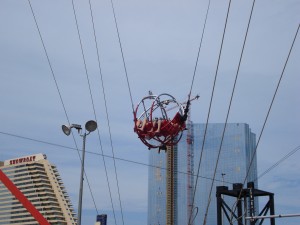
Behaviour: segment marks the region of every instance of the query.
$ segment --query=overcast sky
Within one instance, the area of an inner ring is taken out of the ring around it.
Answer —
[[[45,46],[53,72],[50,68],[28,1],[16,0],[0,0],[0,104],[0,160],[38,153],[45,153],[50,161],[57,166],[76,210],[78,198],[80,163],[77,151],[44,143],[39,141],[75,148],[74,139],[61,133],[61,125],[69,122],[84,125],[87,120],[95,119],[94,108],[99,126],[99,133],[91,133],[87,138],[86,151],[112,156],[112,148],[116,157],[148,164],[148,150],[133,133],[133,114],[110,0],[91,1],[97,38],[112,141],[111,145],[102,85],[98,64],[89,1],[74,1],[75,8],[87,71],[85,69],[71,0],[31,1],[32,6]],[[191,84],[204,22],[208,1],[182,0],[114,0],[114,4],[133,101],[136,105],[151,89],[154,94],[169,93],[182,102],[186,100]],[[256,0],[229,118],[229,122],[241,122],[249,124],[253,132],[259,135],[300,20],[300,0]],[[299,77],[300,39],[298,35],[258,148],[258,174],[263,172],[299,145],[300,126]],[[224,122],[250,13],[252,2],[232,0],[218,73],[210,118],[210,122]],[[206,121],[209,103],[227,11],[228,1],[212,0],[209,12],[192,93],[201,95],[200,100],[192,103],[192,120],[197,123]],[[148,167],[121,160],[115,160],[125,225],[147,225],[147,185]],[[259,180],[259,188],[275,193],[276,214],[300,213],[299,203],[300,179],[300,152],[293,155]],[[102,156],[93,154],[86,154],[86,171],[99,214],[105,213],[109,214],[109,224],[114,224],[111,201]],[[117,224],[122,224],[114,164],[112,158],[105,158]],[[85,180],[82,221],[85,225],[95,223],[96,211]],[[299,224],[299,218],[277,220],[276,224]],[[77,145],[81,150],[82,139],[74,132]]]

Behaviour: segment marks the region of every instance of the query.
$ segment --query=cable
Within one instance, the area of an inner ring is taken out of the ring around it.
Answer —
[[[36,139],[22,136],[5,132],[0,131],[0,134],[9,136],[22,139],[40,143],[44,144],[61,148],[63,148],[74,151],[83,151],[78,149],[67,146],[62,145],[49,142]],[[146,166],[152,168],[158,168],[163,170],[167,170],[167,168],[162,167],[144,163],[131,160],[123,158],[115,157],[114,158],[114,159],[126,162],[143,166]],[[96,155],[100,156],[104,156],[104,157],[113,159],[113,157],[108,155],[103,154],[89,151],[85,150],[86,154]],[[196,175],[190,174],[186,172],[180,171],[176,171],[177,174],[190,175],[196,177]],[[210,180],[211,180],[211,178],[203,176],[199,176],[199,178]],[[225,183],[230,184],[234,184],[233,183],[225,181],[224,182]],[[217,179],[215,180],[221,182],[221,180],[217,180]]]
[[[56,78],[54,74],[54,69],[53,71],[52,65],[50,61],[50,59],[47,52],[43,38],[41,34],[40,28],[39,28],[35,14],[32,6],[30,0],[28,0],[29,5],[31,10],[38,33],[43,47],[47,60],[49,67],[51,71],[52,77],[55,83],[56,88],[59,95],[60,100],[63,107],[64,112],[66,117],[69,123],[69,119],[64,102],[63,101],[61,93],[57,82]]]
[[[202,45],[202,43],[205,31],[207,19],[208,18],[208,14],[210,7],[211,0],[209,0],[206,12],[206,14],[203,28],[200,42],[197,55],[196,59],[195,68],[194,66],[194,71],[192,79],[192,81],[191,85],[188,99],[190,100],[190,98],[193,86],[196,73],[196,72],[198,65],[199,58]]]
[[[191,224],[193,224],[198,214],[199,210],[199,208],[198,207],[194,207],[192,211],[196,210],[196,212],[191,221]]]
[[[197,56],[195,65],[194,70],[192,81],[189,94],[188,97],[188,102],[190,99],[192,90],[196,73],[196,72],[198,65],[199,58],[202,45],[204,35],[207,21],[209,11],[210,7],[211,0],[209,0],[208,5],[206,11],[205,19],[202,32],[199,46]],[[194,204],[195,192],[194,190],[192,201],[191,211],[190,213],[189,220],[188,224],[192,224],[196,217],[192,219],[192,212],[194,209]],[[198,179],[199,173],[199,169],[200,165],[199,164],[197,175],[195,187],[197,186]],[[201,151],[200,162],[202,158],[202,153]]]
[[[115,9],[114,5],[113,0],[111,0],[111,4],[114,18],[114,20],[116,28],[118,39],[120,49],[123,63],[124,70],[126,77],[127,84],[129,92],[132,107],[132,111],[133,115],[135,114],[134,105],[133,101],[132,94],[129,81],[127,69],[126,65],[125,60],[123,49],[121,41],[120,34],[118,26],[118,24],[116,16]],[[120,197],[119,196],[119,202],[121,210],[122,219],[123,225],[124,225],[124,220],[122,208]],[[118,190],[119,192],[119,187]],[[119,195],[120,196],[120,192]]]
[[[111,0],[111,4],[114,18],[114,20],[116,28],[118,39],[119,44],[122,57],[123,65],[126,77],[127,84],[129,92],[131,102],[132,106],[132,111],[134,115],[134,105],[133,101],[132,94],[131,90],[128,76],[127,69],[125,61],[124,52],[123,54],[123,49],[122,45],[119,31],[118,24],[116,16],[115,9],[114,5],[113,0]]]
[[[252,164],[256,155],[257,150],[265,127],[271,110],[276,96],[281,82],[283,76],[291,53],[296,39],[297,37],[300,26],[300,24],[299,24],[295,35],[291,46],[287,57],[283,68],[278,82],[276,88],[276,89],[272,98],[267,114],[263,124],[262,130],[261,130],[258,141],[255,147],[255,149],[251,158],[250,162],[245,178],[243,182],[243,187],[249,175],[250,170],[252,166]],[[240,199],[242,194],[242,187],[240,192],[239,195],[238,199]],[[230,221],[231,223],[232,221],[232,215]]]
[[[199,58],[202,45],[204,35],[205,31],[206,25],[207,20],[210,7],[211,0],[209,0],[208,5],[206,11],[205,19],[202,32],[199,46],[197,56],[193,74],[192,81],[189,94],[188,97],[188,103],[190,100],[191,94],[194,83],[194,81],[198,65]],[[196,218],[192,219],[192,211],[194,207],[195,190],[193,194],[193,195],[191,211],[190,213],[189,220],[188,224],[192,224],[195,219]],[[200,162],[202,158],[202,153],[201,151]],[[197,184],[198,180],[196,177],[196,183],[195,187]],[[198,173],[197,171],[197,176],[199,176],[199,171]],[[198,171],[200,170],[199,169],[200,165],[199,164]]]
[[[74,2],[74,0],[72,0],[72,5],[73,11],[76,27],[79,40],[81,51],[81,53],[84,65],[86,77],[88,84],[89,91],[92,104],[93,110],[94,115],[97,122],[96,110],[95,109],[93,97],[91,89],[91,87],[88,72],[86,62],[84,53],[83,48],[82,41],[80,33],[79,28],[77,17]]]
[[[61,93],[53,70],[52,65],[49,58],[48,53],[45,46],[43,38],[41,34],[39,26],[32,6],[30,0],[28,0],[29,5],[33,16],[36,27],[37,28],[40,39],[43,46],[44,51],[51,71],[52,76],[56,86],[57,91],[59,95],[62,106],[69,125],[70,125],[70,121],[67,113],[65,105],[63,101]],[[94,198],[89,182],[87,174],[84,172],[89,188],[90,193],[92,197],[97,214],[98,214],[98,210],[95,203]],[[80,160],[81,164],[82,162],[82,161],[77,144],[73,133],[72,132],[72,137],[77,150],[78,156]]]
[[[247,216],[248,208],[247,204],[245,203],[247,202],[244,202],[244,206],[245,208],[244,213],[240,216],[239,217],[235,216],[235,220],[231,221],[233,222],[229,224],[235,224],[233,223],[237,222],[245,216]],[[238,200],[236,200],[234,204],[233,204],[231,208],[231,212],[235,213],[234,212],[236,211],[233,211],[233,208],[235,208],[235,210],[236,210],[238,202]]]
[[[219,53],[217,65],[214,79],[212,91],[210,101],[208,113],[206,123],[203,140],[199,163],[198,165],[197,174],[194,191],[192,201],[192,207],[194,204],[195,198],[198,182],[198,176],[200,172],[200,168],[203,155],[204,148],[206,137],[207,130],[209,118],[210,118],[210,115],[212,104],[214,93],[218,72],[220,61],[222,51],[224,40],[226,29],[228,18],[229,12],[230,10],[231,0],[229,0],[225,24],[223,32],[221,44]],[[188,224],[189,225],[191,224],[191,214],[193,213],[190,213],[190,216]]]
[[[299,150],[300,150],[300,146],[297,147],[291,151],[278,161],[270,167],[265,171],[259,175],[255,181],[256,181],[262,177],[263,176],[270,172],[270,171],[276,167],[285,160],[294,154]]]
[[[225,123],[222,134],[221,141],[218,152],[215,168],[213,176],[212,183],[210,189],[207,207],[206,209],[205,216],[203,224],[205,225],[211,200],[212,191],[214,183],[214,179],[216,175],[217,170],[221,152],[223,144],[225,133],[228,121],[234,95],[237,81],[239,74],[239,72],[244,51],[246,42],[247,41],[248,33],[252,17],[253,13],[254,6],[255,4],[255,0],[254,0],[252,6],[249,18],[245,35],[243,43],[242,50],[240,56],[238,67],[236,73],[231,95],[229,104],[225,121]]]
[[[114,149],[112,140],[112,136],[111,131],[110,122],[108,114],[108,110],[106,96],[105,91],[103,78],[100,60],[100,56],[99,51],[98,44],[95,27],[94,19],[91,1],[89,0],[89,4],[90,12],[93,28],[94,39],[96,48],[98,65],[101,80],[102,88],[102,92],[104,100],[105,105],[105,109],[108,128],[109,132],[110,142],[112,153],[113,155],[114,167],[116,178],[116,180],[118,191],[120,206],[121,204],[121,200],[120,196],[118,179],[116,166],[115,159]],[[114,213],[114,218],[116,224],[116,220],[115,211]],[[113,205],[112,196],[111,198],[111,203],[113,207]],[[122,208],[121,206],[122,217],[123,219],[123,215]],[[104,156],[102,156],[103,158],[104,161]],[[102,153],[103,155],[103,150]]]

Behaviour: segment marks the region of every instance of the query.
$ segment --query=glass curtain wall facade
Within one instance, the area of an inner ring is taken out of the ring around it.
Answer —
[[[227,186],[232,189],[232,183],[243,183],[249,169],[249,175],[245,183],[257,180],[257,168],[256,155],[254,155],[256,140],[255,134],[252,133],[248,124],[242,123],[233,123],[227,124],[215,177],[215,181],[212,187],[212,179],[215,169],[221,142],[223,130],[225,124],[221,123],[210,123],[207,128],[205,143],[202,148],[206,124],[192,124],[192,141],[186,131],[178,144],[177,159],[178,165],[176,190],[177,196],[177,208],[176,225],[181,225],[188,224],[190,210],[189,206],[192,202],[192,197],[195,190],[194,208],[197,207],[198,211],[197,215],[191,216],[194,221],[193,225],[202,225],[204,221],[204,216],[208,205],[210,191],[211,193],[211,198],[206,220],[206,225],[217,225],[216,202],[216,186]],[[165,173],[162,169],[149,167],[149,178],[148,225],[166,224],[165,221]],[[152,165],[165,167],[165,152],[159,154],[155,151],[150,151],[150,164]],[[225,197],[225,201],[230,205],[234,206],[234,199]],[[198,183],[195,191],[196,176],[200,164]],[[249,167],[251,161],[253,161],[250,170]],[[160,209],[159,214],[154,212]],[[191,173],[191,170],[194,175],[187,175]],[[255,188],[257,188],[257,184],[255,181]],[[159,179],[156,178],[159,173]]]
[[[166,164],[167,154],[162,150],[160,154],[155,150],[150,151],[149,162],[152,167],[150,167],[148,177],[148,225],[162,225],[166,224],[166,202],[167,198],[166,193]]]

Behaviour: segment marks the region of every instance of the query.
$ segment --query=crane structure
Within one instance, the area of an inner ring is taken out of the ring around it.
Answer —
[[[191,214],[193,210],[193,177],[194,163],[193,165],[194,159],[193,161],[194,153],[194,145],[193,124],[191,120],[191,110],[188,114],[187,125],[187,136],[186,140],[187,146],[187,218],[191,218]]]

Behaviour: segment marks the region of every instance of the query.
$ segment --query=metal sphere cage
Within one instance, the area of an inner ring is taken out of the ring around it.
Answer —
[[[137,134],[142,142],[149,148],[161,148],[167,146],[171,146],[178,143],[182,135],[183,129],[176,128],[175,132],[171,132],[174,128],[175,125],[172,122],[173,118],[177,115],[183,116],[184,112],[184,108],[173,96],[169,94],[164,93],[159,95],[150,95],[143,98],[138,104],[134,113],[134,120],[135,124],[134,126],[134,130]],[[159,132],[159,136],[155,131],[156,127],[153,127],[151,131],[146,132],[140,130],[138,124],[143,121],[145,121],[149,124],[157,124],[157,121],[165,121],[165,123],[161,125],[161,132]],[[185,128],[185,125],[181,128]]]

